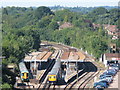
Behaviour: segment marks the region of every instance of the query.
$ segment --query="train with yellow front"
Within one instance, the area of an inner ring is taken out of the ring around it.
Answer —
[[[61,62],[58,58],[58,61],[57,59],[53,67],[49,73],[48,74],[48,79],[49,83],[54,84],[56,84],[61,78]]]
[[[29,72],[27,68],[26,67],[24,62],[20,62],[19,64],[20,76],[21,80],[25,82],[28,82],[29,80]]]

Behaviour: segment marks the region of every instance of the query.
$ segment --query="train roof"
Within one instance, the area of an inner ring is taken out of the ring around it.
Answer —
[[[58,72],[61,66],[61,62],[58,58],[58,61],[57,59],[52,69],[49,73],[48,75],[56,75]]]
[[[58,73],[59,69],[60,68],[55,68],[51,70],[48,75],[56,75]]]
[[[28,72],[27,68],[26,67],[24,62],[20,62],[19,65],[20,72]]]
[[[61,64],[61,62],[59,58],[58,61],[57,59],[53,67],[54,68],[60,68]]]

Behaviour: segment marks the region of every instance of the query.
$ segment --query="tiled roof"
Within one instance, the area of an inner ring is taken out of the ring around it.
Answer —
[[[104,55],[108,58],[120,58],[120,53],[107,53]]]
[[[117,26],[118,25],[109,25],[105,24],[103,25],[105,29],[109,30],[111,32],[117,32],[118,31]]]
[[[62,29],[72,27],[74,26],[71,24],[72,23],[66,22],[60,26],[59,29]]]

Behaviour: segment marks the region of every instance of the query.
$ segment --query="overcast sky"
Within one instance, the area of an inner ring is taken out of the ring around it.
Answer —
[[[92,7],[97,6],[118,6],[118,3],[120,0],[0,0],[1,4],[1,6],[19,6],[24,7],[37,6],[35,7],[42,6],[54,6],[55,5],[66,6],[70,7],[79,6],[91,7],[92,5]]]

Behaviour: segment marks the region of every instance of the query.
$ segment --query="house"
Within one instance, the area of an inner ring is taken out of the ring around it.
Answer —
[[[120,38],[120,32],[118,28],[117,29],[117,25],[109,25],[105,24],[103,25],[104,29],[106,29],[108,33],[108,35],[112,35],[112,39],[115,40]]]
[[[71,23],[67,22],[63,23],[59,28],[59,30],[66,28],[74,27],[73,26]]]
[[[118,32],[117,25],[111,25],[105,24],[103,25],[104,29],[106,29],[108,33],[108,35],[114,35]]]
[[[112,38],[113,40],[118,39],[120,39],[120,32],[118,32],[114,34]]]
[[[103,55],[102,62],[105,64],[106,68],[108,64],[112,62],[113,63],[120,63],[120,53],[106,53]]]

